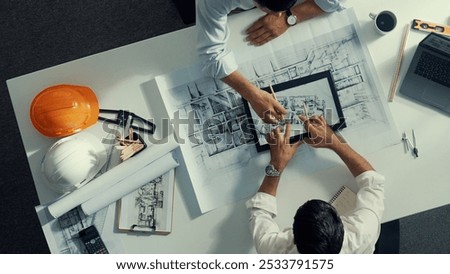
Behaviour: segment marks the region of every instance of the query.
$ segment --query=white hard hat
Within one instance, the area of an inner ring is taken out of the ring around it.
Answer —
[[[61,139],[51,146],[42,160],[42,171],[48,181],[48,184],[51,189],[59,193],[65,193],[70,192],[80,187],[92,179],[100,170],[106,162],[106,151],[105,147],[96,136],[86,132],[82,132],[77,134]]]

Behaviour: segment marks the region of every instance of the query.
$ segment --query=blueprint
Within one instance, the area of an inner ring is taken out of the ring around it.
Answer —
[[[166,233],[170,233],[172,227],[174,184],[174,168],[172,170],[152,180],[141,187],[121,198],[117,205],[118,230],[126,232],[131,231]]]
[[[277,46],[270,47],[271,50],[248,50],[247,44],[235,51],[236,59],[240,61],[238,70],[257,86],[261,88],[281,83],[323,71],[329,70],[333,78],[347,126],[341,133],[353,147],[362,153],[372,152],[396,143],[397,132],[378,81],[376,72],[366,46],[360,39],[358,22],[352,9],[313,20],[314,25],[304,24],[302,30],[293,27],[290,35],[280,37]],[[175,130],[180,140],[180,146],[186,167],[198,201],[201,211],[205,212],[249,196],[255,193],[261,181],[264,166],[269,162],[267,153],[257,153],[249,127],[242,99],[236,92],[219,80],[203,77],[199,64],[164,75],[156,77],[155,81],[170,119],[189,122],[177,123]],[[327,167],[319,159],[315,162],[309,159],[309,166],[315,168],[304,170],[308,172]],[[314,102],[320,106],[317,98],[313,95],[300,100]]]
[[[57,219],[54,219],[47,211],[45,206],[40,205],[35,208],[50,250],[52,254],[82,254],[87,252],[77,233],[91,225],[95,225],[107,247],[111,253],[119,253],[123,252],[123,247],[121,246],[121,242],[113,238],[112,234],[103,232],[103,228],[107,217],[108,210],[114,213],[114,205],[105,208],[92,215],[86,216],[79,206],[71,210]]]
[[[278,126],[284,127],[287,121],[291,126],[290,137],[297,136],[306,133],[304,126],[299,117],[301,115],[306,117],[317,116],[323,116],[326,120],[328,125],[332,126],[333,129],[337,130],[345,128],[343,116],[339,103],[338,97],[334,89],[334,84],[329,71],[315,74],[308,77],[297,78],[291,81],[283,83],[279,85],[270,86],[274,92],[274,96],[287,112],[283,120],[278,121],[276,124],[268,124],[263,121],[245,101],[247,114],[251,115],[252,126],[255,129],[254,134],[256,135],[254,139],[257,143],[257,147],[258,151],[266,150],[266,148],[258,148],[267,144],[266,135]]]
[[[102,231],[106,224],[111,217],[107,218],[108,214],[114,214],[115,210],[115,204],[112,204],[90,215],[86,215],[79,205],[56,219],[48,212],[46,205],[41,205],[34,207],[39,219],[51,253],[62,254],[79,254],[88,253],[77,233],[91,225],[95,225],[107,247],[110,253],[122,253],[124,249],[120,240],[116,240],[110,232]],[[110,144],[107,150],[107,163],[97,175],[97,177],[119,163],[119,155],[114,149],[114,144]],[[104,137],[110,139],[116,137],[109,133]]]

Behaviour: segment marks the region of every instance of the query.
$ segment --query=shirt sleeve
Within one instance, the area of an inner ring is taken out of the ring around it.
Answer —
[[[326,12],[330,12],[339,11],[343,9],[339,0],[314,0],[317,5],[324,11]]]
[[[367,171],[361,174],[355,178],[357,185],[359,189],[357,195],[357,200],[356,209],[366,209],[372,211],[377,217],[380,222],[384,211],[384,186],[385,178],[380,174],[372,170],[373,171]]]
[[[376,241],[377,241],[380,234],[381,221],[384,210],[384,187],[385,177],[374,171],[366,171],[355,178],[359,189],[357,193],[356,207],[352,214],[342,218],[345,228],[346,238],[348,245],[348,249],[343,253],[373,253]]]
[[[277,213],[276,197],[259,191],[255,196],[246,203],[247,207],[250,211],[250,230],[257,252],[261,254],[290,253],[295,248],[292,229],[280,230],[274,219]]]
[[[226,43],[230,35],[230,31],[227,22],[227,17],[230,12],[239,6],[244,9],[248,9],[255,6],[253,1],[242,1],[232,0],[228,1],[218,0],[196,0],[196,25],[198,38],[197,47],[197,52],[202,66],[202,70],[205,75],[216,78],[221,79],[229,75],[238,68],[233,52],[228,48]]]

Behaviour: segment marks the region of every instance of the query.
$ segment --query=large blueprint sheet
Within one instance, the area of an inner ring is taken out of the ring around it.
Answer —
[[[265,46],[257,48],[244,44],[242,34],[233,34],[230,41],[239,64],[239,70],[251,81],[260,87],[264,87],[326,70],[331,71],[343,110],[347,126],[341,133],[354,148],[363,154],[379,150],[387,146],[397,143],[397,132],[379,83],[376,72],[366,46],[361,40],[359,25],[352,8],[341,12],[311,20],[289,29],[287,33]],[[255,144],[245,137],[249,135],[242,99],[236,92],[220,81],[202,76],[199,63],[154,79],[160,93],[169,118],[182,122],[174,126],[179,139],[182,156],[200,208],[203,213],[221,206],[253,195],[261,183],[264,167],[269,161],[268,152],[256,153]],[[314,172],[338,163],[339,159],[329,151],[312,149],[305,145],[300,148],[301,158],[297,157],[292,161],[304,161],[299,165],[303,172]],[[232,26],[247,25],[259,15],[256,10],[248,12],[249,16],[243,14],[233,15],[229,22]]]

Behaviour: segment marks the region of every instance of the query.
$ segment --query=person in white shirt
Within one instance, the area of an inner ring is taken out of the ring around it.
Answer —
[[[330,254],[335,253],[373,253],[380,233],[382,216],[384,209],[384,177],[375,171],[369,162],[338,137],[327,124],[323,117],[314,116],[309,119],[299,116],[310,136],[303,141],[314,148],[325,148],[333,150],[342,160],[355,178],[358,187],[356,207],[348,216],[339,216],[333,206],[327,202],[319,200],[311,200],[300,206],[295,215],[293,226],[282,230],[278,226],[274,219],[277,215],[276,194],[280,176],[302,141],[291,144],[289,143],[290,125],[286,125],[284,135],[278,126],[267,138],[270,145],[271,162],[266,168],[266,175],[257,193],[246,203],[250,213],[250,231],[258,253],[307,253],[311,254],[320,253]]]
[[[198,33],[197,50],[205,75],[221,80],[238,92],[241,96],[247,100],[255,111],[265,122],[274,123],[286,114],[286,110],[267,92],[261,92],[260,88],[255,86],[238,71],[238,66],[232,51],[226,46],[230,31],[227,25],[227,17],[230,12],[236,9],[248,10],[257,7],[266,13],[246,30],[248,43],[257,46],[262,45],[284,33],[288,28],[313,17],[342,9],[339,0],[306,0],[302,1],[292,0],[196,0],[196,21]]]

